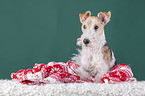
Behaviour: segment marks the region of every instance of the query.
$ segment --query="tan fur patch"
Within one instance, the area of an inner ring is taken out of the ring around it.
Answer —
[[[89,11],[85,12],[87,13],[79,14],[81,23],[83,23],[90,15],[91,17],[91,12]]]
[[[111,51],[110,46],[109,48],[108,44],[105,44],[103,48],[102,47],[102,52],[104,56],[103,59],[104,59],[106,64],[109,66],[110,66],[109,63],[111,60],[112,55],[110,54],[112,54]]]

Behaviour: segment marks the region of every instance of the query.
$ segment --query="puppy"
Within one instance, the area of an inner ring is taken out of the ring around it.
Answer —
[[[72,59],[74,62],[80,66],[78,69],[76,69],[77,74],[83,79],[93,76],[95,76],[95,81],[96,83],[100,82],[101,77],[102,79],[103,74],[107,73],[115,64],[116,66],[116,60],[114,56],[113,52],[110,48],[106,41],[104,31],[104,26],[110,21],[111,13],[110,11],[106,13],[107,12],[101,12],[96,16],[91,16],[91,12],[89,11],[85,12],[87,13],[79,14],[80,20],[81,24],[82,22],[82,26],[81,28],[83,33],[79,39],[78,37],[77,45],[81,46],[82,47],[81,50],[77,50],[79,51],[78,55],[75,55]]]

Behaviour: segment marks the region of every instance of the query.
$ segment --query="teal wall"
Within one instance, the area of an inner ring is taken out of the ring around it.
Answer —
[[[81,24],[79,20],[79,13],[83,13],[89,10],[92,12],[92,15],[97,15],[98,12],[103,11],[112,11],[111,23],[110,21],[105,28],[106,38],[110,46],[113,50],[117,59],[118,63],[125,63],[130,65],[133,71],[135,77],[139,80],[145,80],[145,64],[144,60],[145,56],[145,11],[145,0],[38,0],[40,1],[34,0],[0,0],[0,66],[0,79],[10,79],[11,72],[16,72],[21,69],[25,69],[33,67],[35,63],[47,63],[51,61],[58,61],[65,62],[71,58],[73,53],[77,53],[76,48],[79,48],[76,44],[76,40],[80,37],[81,33]]]

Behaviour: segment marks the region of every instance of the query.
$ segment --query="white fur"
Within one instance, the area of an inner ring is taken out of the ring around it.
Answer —
[[[112,53],[112,59],[109,64],[110,64],[109,66],[106,64],[103,58],[103,56],[102,49],[106,42],[104,31],[104,25],[103,28],[100,22],[98,22],[98,18],[93,18],[89,17],[82,25],[82,29],[83,33],[81,36],[81,38],[79,38],[77,44],[82,46],[82,50],[78,50],[79,52],[80,53],[71,59],[77,64],[81,65],[80,66],[76,71],[79,76],[83,79],[93,76],[95,76],[95,82],[99,82],[101,78],[103,75],[104,74],[108,72],[110,68],[114,65],[115,59],[113,52]],[[86,46],[83,42],[84,39],[89,39],[90,41],[91,42],[87,45]],[[100,32],[96,32],[94,29],[94,25],[97,25],[101,28],[97,30]],[[85,24],[89,24],[87,26],[88,29],[83,29],[83,25]],[[102,33],[100,36],[101,31]]]
[[[102,75],[108,72],[109,71],[109,67],[105,64],[105,62],[103,58],[102,49],[103,46],[106,42],[104,34],[102,34],[102,36],[97,40],[93,42],[91,43],[93,43],[93,47],[82,46],[82,51],[81,49],[79,55],[78,55],[72,59],[75,60],[75,63],[81,65],[79,66],[81,67],[76,70],[78,75],[83,79],[96,75],[97,81],[95,82],[99,82],[100,78],[101,80]],[[87,36],[90,36],[90,34],[87,34]],[[90,46],[92,46],[91,44]]]

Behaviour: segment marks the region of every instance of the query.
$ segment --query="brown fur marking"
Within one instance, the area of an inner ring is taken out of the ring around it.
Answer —
[[[103,55],[104,55],[103,59],[104,59],[106,64],[109,66],[110,66],[109,63],[110,62],[112,57],[112,53],[110,48],[108,44],[107,43],[103,46],[102,51]]]

